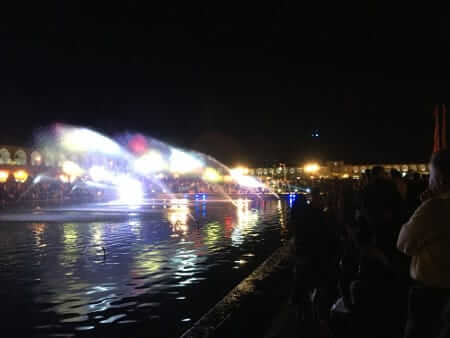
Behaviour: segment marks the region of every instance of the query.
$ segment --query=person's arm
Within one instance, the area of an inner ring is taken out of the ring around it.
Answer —
[[[435,226],[434,220],[438,220],[439,215],[438,215],[440,208],[435,208],[439,203],[439,199],[430,199],[423,203],[415,212],[407,223],[403,225],[398,238],[397,244],[397,248],[408,256],[413,256],[420,252],[429,238],[431,237],[433,231],[432,227]]]

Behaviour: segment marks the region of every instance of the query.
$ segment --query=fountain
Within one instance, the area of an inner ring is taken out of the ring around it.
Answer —
[[[267,189],[264,184],[240,169],[232,170],[212,157],[198,152],[184,150],[144,135],[128,133],[120,136],[114,140],[90,129],[62,124],[56,124],[47,130],[38,134],[36,143],[54,156],[58,154],[60,174],[54,175],[44,172],[35,178],[30,188],[23,192],[21,199],[36,184],[44,180],[61,180],[72,185],[72,193],[83,190],[94,191],[102,197],[102,202],[74,203],[61,205],[57,207],[41,207],[30,212],[18,212],[0,214],[0,221],[41,221],[82,220],[120,218],[128,217],[129,213],[144,215],[153,213],[155,207],[176,206],[181,199],[191,204],[197,201],[199,195],[188,191],[173,190],[167,183],[174,179],[189,177],[193,180],[212,186],[215,192],[209,201],[228,201],[238,207],[233,199],[223,187],[222,182],[234,183],[258,195],[262,189]],[[203,193],[201,200],[207,200]],[[189,213],[188,217],[194,220],[193,216]]]

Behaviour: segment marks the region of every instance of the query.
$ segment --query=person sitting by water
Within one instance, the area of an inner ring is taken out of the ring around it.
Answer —
[[[440,331],[444,330],[439,337],[449,337],[448,323],[448,319],[441,323],[441,316],[450,300],[450,150],[444,150],[433,154],[431,159],[429,185],[427,192],[422,195],[423,202],[408,221],[402,228],[398,238],[397,246],[400,251],[411,257],[410,275],[418,284],[411,288],[409,296],[408,318],[404,338],[423,337],[437,337]]]

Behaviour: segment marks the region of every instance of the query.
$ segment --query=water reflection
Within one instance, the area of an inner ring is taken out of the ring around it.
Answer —
[[[34,313],[28,318],[21,318],[25,327],[32,328],[37,335],[62,334],[75,333],[80,330],[95,331],[100,328],[113,327],[107,336],[122,336],[127,333],[118,331],[114,323],[149,326],[149,318],[159,318],[151,324],[153,329],[158,328],[168,336],[176,336],[190,324],[181,320],[194,320],[214,302],[218,290],[225,292],[234,286],[242,277],[238,272],[244,269],[250,269],[263,258],[255,259],[262,253],[266,254],[279,245],[280,237],[279,224],[281,215],[277,201],[252,201],[241,199],[230,203],[198,201],[191,204],[185,199],[168,200],[166,210],[162,205],[152,209],[151,205],[145,206],[151,213],[135,213],[126,220],[119,222],[21,223],[0,224],[0,283],[12,286],[11,294],[16,296],[8,301],[14,306],[31,308]],[[170,326],[171,333],[163,331]],[[195,210],[195,218],[191,215],[191,210]],[[214,280],[214,287],[210,284],[209,279]]]
[[[185,198],[180,200],[171,200],[171,205],[168,211],[168,218],[171,224],[173,233],[177,233],[186,234],[188,230],[188,219],[190,212],[188,205],[188,202]]]
[[[46,228],[46,224],[44,223],[32,223],[31,225],[31,229],[34,237],[35,239],[35,246],[38,248],[43,248],[47,245],[43,240],[44,232]]]
[[[241,199],[236,201],[237,223],[232,232],[231,238],[233,246],[238,246],[242,244],[246,238],[246,236],[250,234],[252,230],[256,225],[258,221],[258,211],[255,209],[250,209],[250,205],[251,201]]]

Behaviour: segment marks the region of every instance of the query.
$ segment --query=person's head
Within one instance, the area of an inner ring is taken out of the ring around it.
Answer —
[[[395,179],[401,178],[401,174],[400,171],[399,171],[395,169],[391,169],[391,176],[394,180]]]
[[[443,150],[433,154],[431,158],[430,166],[429,189],[434,193],[438,193],[448,191],[450,190],[450,150]]]
[[[384,168],[381,166],[376,166],[372,168],[372,178],[374,179],[385,178],[386,176],[386,174]]]

